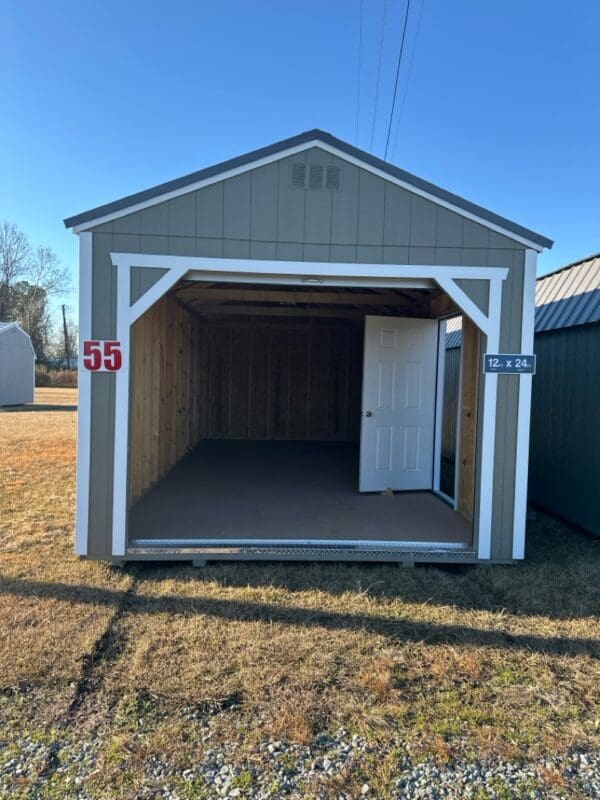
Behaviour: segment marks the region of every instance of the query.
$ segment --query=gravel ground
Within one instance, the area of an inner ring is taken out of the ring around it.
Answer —
[[[383,759],[386,754],[375,750],[365,739],[341,729],[334,734],[317,736],[310,745],[298,745],[272,740],[263,741],[240,765],[237,743],[210,744],[215,732],[215,717],[195,720],[193,709],[185,709],[185,718],[197,721],[199,738],[205,746],[202,759],[184,769],[175,769],[155,755],[142,766],[145,789],[135,797],[151,800],[179,800],[217,798],[310,798],[344,800],[381,797],[381,790],[355,779],[368,762],[371,775],[374,761]],[[515,798],[600,798],[600,753],[572,752],[527,763],[511,762],[494,758],[478,761],[457,761],[441,766],[430,760],[419,760],[402,741],[394,744],[397,767],[386,788],[386,795],[397,800],[459,798],[478,800],[511,800]],[[63,789],[52,795],[77,800],[91,800],[86,788],[86,779],[97,771],[102,742],[75,740],[58,732],[57,740],[8,742],[0,740],[0,797],[7,798],[33,778],[27,797],[36,798],[48,789],[49,784]],[[335,779],[345,775],[355,776],[352,782],[339,785],[355,788],[335,788]]]

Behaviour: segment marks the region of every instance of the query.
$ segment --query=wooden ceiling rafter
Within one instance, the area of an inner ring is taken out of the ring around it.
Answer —
[[[198,301],[205,302],[269,302],[302,306],[311,305],[351,305],[355,306],[366,305],[405,305],[407,301],[415,303],[415,298],[408,298],[403,295],[390,291],[381,294],[361,292],[353,293],[346,290],[334,292],[319,292],[302,290],[286,291],[263,289],[216,288],[212,289],[207,288],[192,293],[187,291],[183,296],[190,302]]]
[[[424,317],[440,318],[456,312],[457,308],[451,299],[440,289],[408,289],[365,287],[318,287],[280,286],[274,287],[195,281],[183,281],[170,292],[176,300],[195,314],[214,318],[220,316],[271,316],[280,318],[284,316],[350,319],[361,319],[366,314],[389,316]]]
[[[250,307],[246,305],[232,306],[196,306],[192,311],[203,318],[227,316],[254,317],[279,317],[284,316],[319,317],[361,320],[364,316],[364,311],[336,308],[312,308],[311,310],[286,307],[260,306]]]

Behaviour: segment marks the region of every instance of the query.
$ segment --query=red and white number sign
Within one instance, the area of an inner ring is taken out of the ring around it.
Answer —
[[[83,357],[82,361],[84,368],[93,372],[114,372],[121,369],[123,360],[120,342],[112,340],[85,340],[83,343]]]

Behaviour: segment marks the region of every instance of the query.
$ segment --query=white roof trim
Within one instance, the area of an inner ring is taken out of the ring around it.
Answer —
[[[380,169],[342,151],[316,138],[309,141],[212,176],[146,200],[75,226],[71,229],[76,234],[87,231],[94,227],[192,192],[299,153],[317,147],[341,159],[428,200],[433,203],[479,224],[540,253],[544,247],[462,208],[427,192]]]

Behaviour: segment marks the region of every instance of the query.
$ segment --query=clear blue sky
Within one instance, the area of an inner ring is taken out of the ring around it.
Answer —
[[[4,0],[0,9],[0,218],[15,222],[37,244],[51,245],[76,276],[77,238],[63,228],[62,218],[316,126],[355,143],[360,0],[181,0],[133,2],[117,0]],[[600,250],[600,153],[600,61],[598,51],[600,4],[595,0],[568,3],[537,0],[425,0],[411,72],[407,74],[423,0],[412,0],[398,103],[405,96],[392,160],[398,165],[556,240],[555,248],[540,259],[540,273]],[[383,0],[365,0],[358,146],[370,149]],[[389,0],[382,66],[382,80],[373,151],[382,156],[405,0]]]

